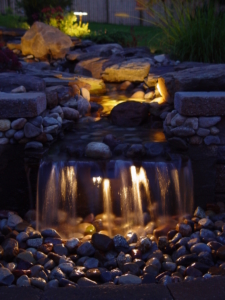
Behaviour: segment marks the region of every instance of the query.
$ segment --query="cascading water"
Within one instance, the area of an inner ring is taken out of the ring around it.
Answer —
[[[85,225],[88,222],[86,216],[93,214],[95,218],[92,223],[98,220],[99,227],[98,230],[106,231],[108,235],[112,236],[117,233],[125,234],[131,230],[135,231],[139,234],[143,233],[145,220],[143,216],[147,214],[149,220],[156,221],[158,217],[165,217],[169,215],[180,215],[191,212],[193,207],[193,182],[191,165],[190,161],[183,165],[179,162],[145,162],[134,164],[130,161],[125,161],[117,160],[104,163],[100,162],[77,161],[63,162],[43,162],[40,167],[38,183],[37,204],[37,223],[39,227],[55,227],[67,236],[71,236],[75,233],[83,233]]]

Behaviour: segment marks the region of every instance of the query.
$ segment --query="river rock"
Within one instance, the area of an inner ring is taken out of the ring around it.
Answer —
[[[113,245],[113,240],[109,237],[107,235],[96,233],[95,232],[92,236],[92,242],[95,248],[101,251],[108,251],[112,249]]]
[[[77,121],[79,118],[79,112],[76,110],[72,108],[66,107],[62,107],[62,109],[64,116],[65,119],[70,120]]]
[[[99,158],[106,159],[111,157],[112,155],[111,151],[110,150],[109,146],[103,143],[97,142],[92,142],[88,144],[85,150],[85,154],[87,157],[94,158]]]
[[[35,238],[31,239],[28,239],[27,242],[26,241],[28,247],[38,248],[38,247],[42,245],[43,241],[43,238]]]
[[[96,286],[97,284],[96,282],[87,278],[83,277],[81,277],[77,282],[77,284],[81,287],[87,287]]]
[[[205,211],[200,207],[198,206],[195,211],[194,214],[194,216],[200,218],[201,219],[206,217]]]
[[[221,141],[220,140],[219,136],[209,135],[206,137],[205,136],[204,142],[207,146],[215,144],[213,145],[219,145]]]
[[[90,269],[97,268],[99,265],[99,260],[95,258],[91,258],[87,259],[84,263],[84,267],[88,269]]]
[[[43,280],[45,279],[38,277],[40,278],[32,278],[30,279],[31,285],[38,288],[42,290],[45,290],[46,286],[46,280]]]
[[[41,128],[39,128],[28,122],[27,122],[24,127],[24,129],[25,137],[30,138],[32,138],[37,136],[42,132]]]
[[[47,127],[48,126],[54,125],[58,125],[58,123],[56,119],[52,117],[44,117],[43,120],[43,126]]]
[[[110,117],[113,123],[114,124],[120,126],[131,126],[129,127],[137,126],[141,124],[145,121],[147,120],[149,109],[148,105],[144,103],[140,103],[135,101],[129,101],[118,104],[114,107],[111,112]]]
[[[181,126],[180,127],[176,127],[171,129],[171,133],[176,136],[185,137],[193,136],[195,133],[195,132],[192,128]]]
[[[119,279],[118,283],[122,285],[127,284],[141,284],[142,281],[140,277],[130,274],[125,274],[127,275],[123,275],[119,277]]]
[[[191,235],[192,231],[192,229],[190,225],[182,223],[178,223],[180,224],[177,224],[176,229],[179,233],[180,232],[183,237],[187,237]]]
[[[126,156],[129,158],[142,157],[144,156],[146,152],[145,153],[145,149],[142,144],[133,144],[133,146],[132,144],[128,150],[127,149]]]
[[[225,246],[220,247],[216,252],[216,255],[218,259],[225,261]]]
[[[1,119],[0,122],[0,131],[3,131],[4,132],[10,129],[11,125],[11,124],[10,120],[5,119]]]
[[[33,54],[37,58],[41,59],[46,58],[49,54],[53,59],[65,58],[66,53],[69,52],[70,47],[72,46],[72,42],[69,36],[63,33],[63,32],[56,28],[40,22],[35,22],[29,30],[25,34],[21,39],[21,49],[23,55]],[[37,47],[36,45],[40,45]]]
[[[210,134],[210,130],[206,128],[199,128],[197,131],[197,135],[201,137],[205,137],[209,135]]]
[[[79,239],[75,238],[70,238],[72,239],[68,239],[65,245],[69,252],[72,253],[74,252],[77,247],[79,243]]]
[[[202,277],[203,273],[202,275],[202,272],[197,269],[193,267],[189,266],[189,268],[188,266],[185,272],[185,275],[188,276],[194,277],[194,278],[198,277]]]
[[[81,96],[77,102],[77,110],[78,110],[80,115],[83,116],[84,116],[88,113],[90,112],[91,108],[91,106],[88,100],[82,97]]]
[[[9,143],[9,139],[7,138],[0,138],[0,145],[4,145]]]
[[[14,280],[14,276],[7,268],[1,267],[0,270],[0,285],[4,285],[8,286],[12,284]]]
[[[217,116],[213,116],[215,117],[199,117],[199,127],[208,128],[214,126],[219,122],[221,121],[221,117]]]
[[[89,101],[90,101],[90,92],[85,88],[83,87],[80,89],[82,97]]]
[[[43,148],[43,144],[39,142],[33,141],[32,142],[28,142],[25,147],[26,151],[28,149],[37,149],[35,150],[42,149]]]
[[[78,247],[77,252],[78,255],[83,256],[93,256],[95,252],[95,249],[90,242],[86,242],[84,243]]]
[[[4,259],[8,260],[12,260],[19,252],[19,246],[18,242],[15,239],[11,238],[7,238],[9,239],[5,239],[3,243],[1,245],[4,251]]]
[[[19,216],[15,214],[10,214],[8,218],[7,226],[8,224],[8,226],[13,228],[17,225],[23,221],[23,219]]]
[[[11,125],[12,129],[19,130],[23,128],[27,121],[25,118],[21,118],[17,119],[13,121],[12,121]]]
[[[211,248],[205,244],[203,243],[199,243],[194,245],[193,245],[190,250],[192,254],[193,253],[194,253],[198,254],[202,252],[207,252],[211,253]]]
[[[27,275],[23,275],[17,279],[16,285],[20,287],[25,287],[30,286],[30,280]]]

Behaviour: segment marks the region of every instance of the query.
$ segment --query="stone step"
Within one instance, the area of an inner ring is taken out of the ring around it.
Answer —
[[[46,94],[41,92],[19,93],[5,93],[1,92],[0,95],[0,118],[6,118],[33,117],[37,116],[43,112],[46,108],[47,104],[46,99]]]
[[[175,94],[174,105],[176,110],[181,114],[187,116],[221,116],[225,115],[225,92],[177,92]]]

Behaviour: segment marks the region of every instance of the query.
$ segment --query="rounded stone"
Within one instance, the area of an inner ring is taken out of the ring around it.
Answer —
[[[7,226],[8,224],[8,226],[13,228],[20,223],[23,222],[23,219],[19,216],[15,214],[11,214],[8,218]]]
[[[187,237],[191,235],[192,231],[192,229],[190,225],[182,223],[178,223],[180,224],[177,224],[176,229],[183,237]]]
[[[216,255],[218,259],[225,261],[225,246],[220,247],[216,252]]]
[[[207,252],[211,253],[211,248],[205,244],[203,243],[196,243],[198,244],[193,245],[190,250],[192,254],[193,253],[194,253],[198,254],[202,252]]]
[[[84,263],[84,267],[88,268],[86,269],[90,269],[97,268],[99,265],[99,260],[94,258],[91,258],[87,259]]]
[[[17,119],[13,121],[12,120],[11,127],[12,129],[19,130],[23,128],[27,121],[25,118],[21,118]]]
[[[42,149],[43,148],[43,144],[39,142],[35,141],[31,141],[33,142],[28,142],[25,147],[26,151],[28,149],[37,149],[35,150]]]
[[[9,139],[4,137],[5,138],[0,138],[0,145],[4,145],[9,143]]]
[[[200,218],[201,219],[206,217],[205,211],[200,207],[198,206],[195,211],[194,214],[194,216]]]
[[[24,138],[24,130],[20,130],[18,131],[14,134],[14,138],[15,140],[19,140],[23,138]]]
[[[25,287],[30,286],[30,280],[27,275],[23,275],[17,279],[16,285],[20,287]]]
[[[10,120],[6,119],[0,119],[0,131],[3,131],[4,132],[10,129],[11,125],[11,124]]]
[[[174,272],[175,271],[177,266],[176,263],[170,262],[163,262],[162,265],[163,269],[166,271]]]
[[[79,239],[75,238],[72,238],[68,240],[67,241],[65,245],[68,250],[70,253],[74,252],[77,247],[79,243]]]
[[[142,280],[140,277],[130,274],[125,274],[127,275],[123,275],[119,277],[118,283],[122,285],[127,284],[141,284]]]
[[[83,256],[90,256],[94,255],[95,251],[95,249],[90,242],[86,242],[84,243],[78,247],[77,252],[78,255]]]
[[[111,157],[112,155],[111,151],[110,150],[109,146],[103,143],[97,142],[92,142],[88,144],[85,150],[85,154],[87,157],[94,158],[99,158],[106,159]]]

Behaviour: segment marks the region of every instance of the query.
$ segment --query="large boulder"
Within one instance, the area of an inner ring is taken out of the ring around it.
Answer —
[[[113,82],[131,81],[132,82],[141,82],[148,76],[150,69],[150,63],[148,59],[129,59],[131,60],[124,61],[110,66],[105,69],[103,75],[102,73],[102,77],[104,81]]]
[[[21,39],[21,46],[22,54],[25,55],[31,54],[40,59],[45,58],[49,55],[56,59],[64,58],[66,54],[69,50],[72,45],[72,42],[69,36],[66,35],[56,28],[45,24],[40,22],[35,22],[29,30],[25,34]]]
[[[149,111],[149,107],[147,104],[134,101],[128,101],[119,104],[112,109],[111,114],[110,116],[113,123],[114,124],[120,126],[137,126],[143,123],[147,119]]]
[[[215,65],[211,65],[202,67],[196,67],[176,72],[168,73],[164,75],[158,79],[160,91],[162,95],[168,102],[173,103],[174,99],[174,96],[176,92],[190,91],[194,92],[195,91],[225,91],[225,64],[219,64]]]

